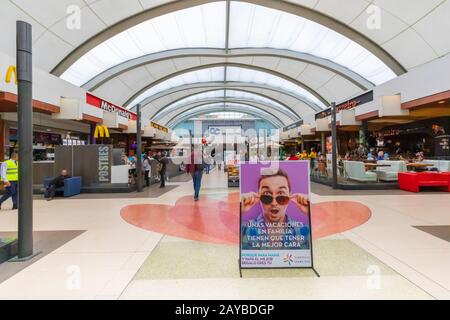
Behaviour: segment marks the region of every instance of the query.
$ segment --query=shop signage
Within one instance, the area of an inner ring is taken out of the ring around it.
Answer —
[[[270,168],[262,164],[241,163],[240,189],[241,195],[240,233],[240,267],[244,269],[273,268],[313,268],[310,208],[310,190],[309,161],[281,161],[279,162],[272,162]]]
[[[94,134],[94,138],[108,138],[110,137],[109,130],[106,126],[96,126],[96,128]]]
[[[98,157],[99,161],[98,166],[98,179],[99,183],[109,183],[110,181],[110,169],[111,165],[110,160],[110,147],[105,145],[102,145],[98,147]]]
[[[11,83],[12,78],[14,77],[15,84],[19,83],[18,82],[17,77],[17,71],[16,66],[10,65],[7,70],[5,80],[6,83]]]
[[[86,103],[90,105],[104,110],[105,111],[113,113],[117,113],[121,116],[126,118],[130,120],[136,120],[136,114],[128,110],[121,107],[115,105],[97,97],[91,94],[87,93],[86,96]]]
[[[286,132],[291,130],[297,128],[301,127],[304,123],[304,120],[299,120],[301,121],[298,121],[288,126],[283,128],[283,132]]]
[[[167,133],[169,132],[168,128],[165,127],[158,124],[154,122],[151,122],[151,126],[156,129],[164,132]]]
[[[347,101],[336,106],[336,113],[338,113],[343,110],[350,110],[355,108],[359,105],[360,105],[373,101],[374,97],[373,95],[373,91],[369,91],[369,92]],[[331,116],[331,108],[329,108],[317,114],[316,115],[316,120],[325,118],[329,116]]]
[[[447,153],[450,149],[450,135],[446,135],[448,136],[444,136],[436,137],[437,140],[438,138],[438,142],[437,144],[443,151],[447,151]]]

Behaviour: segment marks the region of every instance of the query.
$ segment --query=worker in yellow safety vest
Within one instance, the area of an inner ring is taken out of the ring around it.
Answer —
[[[18,193],[18,182],[19,178],[18,167],[18,154],[15,152],[13,152],[10,159],[2,163],[0,170],[1,175],[1,179],[5,187],[5,192],[0,201],[0,210],[2,204],[11,197],[13,202],[13,210],[18,209],[17,199]]]

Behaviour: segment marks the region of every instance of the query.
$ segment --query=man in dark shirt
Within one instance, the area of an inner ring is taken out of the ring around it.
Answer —
[[[45,193],[45,198],[46,196],[48,202],[53,199],[55,195],[56,189],[61,188],[59,187],[64,187],[64,180],[72,177],[70,175],[69,176],[67,170],[61,170],[61,175],[53,179],[53,180],[48,186]]]
[[[164,188],[165,187],[166,173],[167,169],[168,159],[164,153],[158,157],[157,160],[160,164],[161,165],[160,170],[160,177],[161,181],[160,188]]]

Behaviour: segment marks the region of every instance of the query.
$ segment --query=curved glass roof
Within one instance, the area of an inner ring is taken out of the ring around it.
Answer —
[[[290,112],[286,107],[279,103],[263,96],[257,94],[246,92],[242,92],[240,91],[227,89],[226,92],[226,97],[240,99],[245,99],[254,100],[267,105],[276,107],[282,109],[287,111],[285,112]]]
[[[396,77],[395,73],[391,70],[379,59],[367,50],[347,37],[317,23],[295,15],[253,4],[233,1],[231,5],[230,48],[255,47],[266,47],[290,50],[309,54],[330,60],[346,67],[362,76],[377,85],[392,79]]]
[[[196,94],[180,100],[173,103],[164,108],[164,110],[157,117],[161,117],[165,114],[167,114],[181,107],[197,101],[200,101],[206,99],[221,98],[226,99],[230,98],[250,100],[272,107],[276,109],[281,110],[285,113],[293,117],[298,117],[287,108],[281,104],[257,94],[250,93],[227,89],[228,90],[219,90]]]
[[[275,88],[279,88],[285,90],[305,99],[307,101],[318,106],[322,109],[326,107],[318,98],[303,88],[289,81],[277,76],[265,72],[249,69],[237,67],[227,67],[226,76],[224,67],[214,67],[190,72],[173,77],[150,88],[134,99],[127,107],[129,109],[133,107],[137,104],[154,95],[174,87],[188,84],[212,82],[224,82],[226,81],[251,83],[268,85]]]
[[[253,115],[261,117],[266,120],[270,122],[279,126],[283,126],[283,123],[273,115],[264,110],[251,106],[241,104],[237,103],[215,103],[211,104],[195,107],[178,114],[173,118],[167,122],[166,126],[172,127],[177,124],[197,114],[215,112],[225,112],[239,110],[238,112],[242,112]]]
[[[61,77],[74,84],[80,86],[100,73],[116,65],[137,57],[148,54],[179,48],[225,48],[225,11],[226,13],[225,2],[220,1],[189,8],[160,16],[137,25],[109,39],[88,52],[67,70]]]
[[[301,17],[277,10],[243,2],[231,1],[229,33],[229,48],[256,47],[266,47],[290,50],[309,54],[325,58],[351,69],[375,84],[379,84],[395,77],[395,75],[381,60],[364,48],[348,38],[324,26]],[[219,1],[177,11],[148,20],[114,36],[91,50],[74,63],[61,77],[66,80],[80,86],[102,72],[116,65],[140,56],[172,49],[191,48],[226,48],[226,1]]]
[[[224,81],[224,77],[225,67],[214,67],[216,68],[211,68],[193,71],[173,77],[154,86],[150,88],[141,94],[132,101],[127,107],[130,108],[141,102],[147,98],[159,93],[175,87],[190,84],[211,82]]]
[[[321,108],[326,108],[326,106],[315,96],[303,88],[289,81],[277,76],[264,72],[255,70],[236,67],[227,67],[227,76],[226,80],[236,82],[244,82],[268,85],[275,88],[279,88],[302,97],[306,100],[311,102]]]

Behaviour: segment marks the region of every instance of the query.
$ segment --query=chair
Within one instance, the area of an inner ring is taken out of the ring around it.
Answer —
[[[58,188],[55,190],[56,194],[61,193],[62,193],[64,197],[68,197],[80,194],[81,192],[82,181],[81,177],[72,177],[64,180],[64,187]],[[44,188],[47,189],[54,178],[47,178],[45,179],[44,180]]]
[[[410,172],[406,173],[399,173],[399,185],[401,190],[418,193],[420,191],[420,187],[436,187],[442,189],[443,191],[450,192],[450,173],[428,172],[419,173],[415,172]]]
[[[318,159],[311,159],[311,172],[313,176],[318,176],[319,174],[319,164]]]
[[[319,161],[318,164],[318,176],[320,177],[324,176],[328,177],[328,173],[326,161]]]
[[[352,180],[360,182],[377,182],[377,174],[373,172],[366,172],[365,168],[365,164],[363,162],[353,161],[344,161],[344,164],[345,176]]]
[[[377,164],[384,165],[389,165],[389,167],[378,167],[376,171],[379,180],[384,181],[398,181],[398,173],[403,172],[407,172],[406,162],[402,161],[394,161],[382,160],[377,162]]]

